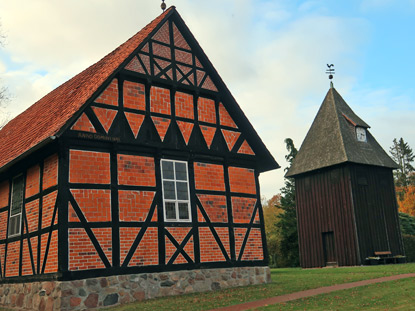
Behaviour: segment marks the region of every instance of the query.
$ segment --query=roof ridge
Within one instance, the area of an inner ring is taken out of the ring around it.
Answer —
[[[338,94],[337,90],[333,87],[334,88],[330,88],[329,93],[330,93],[332,97],[332,101],[336,114],[336,122],[338,129],[339,133],[340,131],[341,145],[340,143],[343,153],[345,162],[346,161],[349,159],[349,156],[345,146],[345,143],[344,134],[341,128],[340,119],[339,119],[342,115],[343,113],[336,104],[336,99],[334,95],[334,91],[335,92]]]

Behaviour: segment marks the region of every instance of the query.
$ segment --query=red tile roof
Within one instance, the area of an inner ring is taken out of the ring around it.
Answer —
[[[96,63],[55,89],[12,120],[0,131],[0,169],[21,155],[55,135],[63,128],[68,121],[86,102],[97,90],[120,66],[125,60],[150,34],[170,12],[174,11],[174,7],[171,7],[155,19],[135,35],[119,47]]]

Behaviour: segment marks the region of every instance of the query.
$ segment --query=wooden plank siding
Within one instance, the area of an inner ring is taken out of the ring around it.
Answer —
[[[354,223],[354,217],[352,208],[351,191],[349,180],[350,176],[347,166],[341,166],[296,177],[296,190],[297,214],[300,254],[300,263],[303,268],[318,267],[326,266],[323,243],[323,233],[333,232],[334,236],[334,253],[338,266],[347,266],[359,264],[358,253]]]
[[[392,256],[404,254],[400,232],[400,228],[398,216],[398,209],[394,189],[392,170],[380,167],[360,165],[350,165],[351,179],[352,188],[355,189],[353,194],[354,208],[356,216],[356,226],[359,233],[360,258],[363,263],[366,257],[373,256],[375,252],[390,251]]]

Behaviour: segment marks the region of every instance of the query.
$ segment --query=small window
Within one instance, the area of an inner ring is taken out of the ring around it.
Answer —
[[[162,183],[164,211],[164,217],[166,221],[191,221],[190,206],[189,186],[188,177],[187,162],[180,161],[166,160],[162,159],[161,161]]]
[[[12,191],[11,204],[10,213],[9,226],[8,235],[9,237],[19,235],[21,230],[22,207],[23,203],[23,197],[24,179],[23,174],[19,176],[14,178],[12,184]]]

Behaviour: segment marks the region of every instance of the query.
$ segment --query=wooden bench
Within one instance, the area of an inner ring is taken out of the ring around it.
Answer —
[[[390,256],[392,253],[389,251],[376,251],[378,252],[374,252],[375,256],[384,257]]]
[[[376,256],[380,257],[384,264],[390,263],[394,263],[394,258],[390,256],[393,254],[389,251],[376,251],[374,252],[375,256]]]

